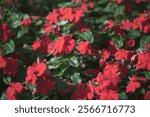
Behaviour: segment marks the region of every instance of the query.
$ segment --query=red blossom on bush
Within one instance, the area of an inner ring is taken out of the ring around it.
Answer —
[[[141,84],[138,82],[131,81],[127,86],[126,88],[126,92],[129,93],[134,93],[136,90],[137,89],[141,87]]]
[[[52,50],[55,52],[53,54],[54,56],[58,54],[64,54],[62,53],[68,54],[72,52],[75,46],[75,41],[76,40],[72,39],[72,35],[67,35],[60,37],[54,44],[52,48]],[[50,50],[47,51],[50,52],[51,48]]]
[[[130,39],[126,41],[124,45],[126,47],[130,47],[131,48],[135,46],[135,40],[134,39]]]
[[[149,60],[150,56],[150,52],[148,51],[149,52],[140,53],[138,56],[138,61],[136,65],[136,70],[145,69],[146,70],[150,70],[150,58]]]
[[[78,51],[82,54],[86,54],[95,56],[97,53],[95,48],[93,48],[91,44],[87,41],[86,42],[82,42],[76,47]]]
[[[47,95],[49,92],[53,90],[54,86],[56,83],[55,79],[51,78],[49,79],[39,79],[37,83],[37,85],[36,92],[37,92],[43,95]]]
[[[40,62],[42,63],[37,64],[39,63],[33,63],[33,65],[28,67],[27,70],[26,82],[29,83],[30,81],[31,84],[35,84],[38,78],[39,77],[40,77],[45,73],[47,68],[45,64],[46,63]]]
[[[150,100],[150,91],[147,91],[144,98],[146,100]]]
[[[9,25],[8,25],[4,23],[2,24],[0,24],[0,28],[1,38],[3,42],[7,42],[8,39],[14,35],[14,32],[10,29]]]
[[[4,57],[0,56],[0,69],[5,67],[6,65],[6,59]]]
[[[119,49],[115,54],[115,59],[118,60],[130,60],[132,56],[136,54],[135,51],[126,50],[122,49]]]
[[[36,40],[32,45],[33,50],[37,51],[38,50],[42,53],[47,53],[48,48],[49,44],[53,43],[52,42],[51,40],[48,36],[44,35],[41,35],[41,40]]]
[[[78,100],[85,100],[86,98],[86,92],[87,94],[86,89],[83,84],[78,84],[76,89],[73,93],[71,97],[71,99]]]
[[[110,90],[104,90],[100,93],[100,97],[97,99],[104,100],[118,100],[119,99],[119,95],[116,91]]]
[[[21,24],[26,27],[30,25],[32,22],[30,18],[26,18],[22,20]]]
[[[17,60],[16,60],[12,58],[6,58],[6,64],[4,68],[3,69],[3,73],[4,73],[11,76],[16,76],[18,72],[19,68],[19,64],[18,64]]]
[[[8,100],[16,100],[19,94],[20,95],[25,89],[21,83],[17,82],[15,83],[11,82],[9,83],[10,87],[8,87],[6,91],[6,95]]]
[[[129,31],[132,25],[131,21],[128,19],[126,20],[122,20],[122,27],[124,30],[128,30]]]

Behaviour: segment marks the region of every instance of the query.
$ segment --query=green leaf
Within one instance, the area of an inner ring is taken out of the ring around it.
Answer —
[[[9,84],[11,81],[11,77],[9,76],[7,77],[3,77],[3,81],[5,84]]]
[[[121,92],[123,93],[120,93],[119,97],[120,95],[120,99],[124,100],[128,99],[128,98],[125,92]]]
[[[29,29],[26,27],[22,27],[20,31],[18,32],[17,37],[18,39],[22,37],[25,33],[27,33]]]
[[[61,57],[54,57],[50,59],[46,64],[48,65],[48,69],[56,69],[61,65],[63,64],[63,60],[62,62]]]
[[[150,36],[148,35],[143,35],[140,40],[140,47],[145,47],[145,44],[146,46],[149,42],[150,44]]]
[[[146,78],[150,80],[150,72],[146,71],[147,72],[144,72]]]
[[[37,21],[36,21],[35,25],[38,26],[42,24],[42,22],[43,21],[39,20]]]
[[[28,84],[26,88],[32,91],[36,89],[36,85]]]
[[[68,60],[69,64],[74,67],[78,67],[79,65],[79,63],[76,57],[74,56],[69,59]]]
[[[0,99],[2,100],[6,100],[6,94],[7,93],[3,92],[1,98]]]
[[[14,41],[10,39],[9,42],[8,42],[3,45],[2,46],[3,54],[6,55],[10,53],[13,53],[15,50],[15,45]]]
[[[21,20],[17,20],[13,22],[11,26],[14,28],[16,28],[20,26],[21,24]]]
[[[64,75],[64,74],[68,68],[67,66],[63,68],[60,68],[60,70],[53,71],[52,74],[54,77],[59,77],[63,75]]]
[[[123,43],[124,39],[122,37],[118,36],[114,37],[113,36],[112,40],[117,46],[118,47],[120,48],[123,47]]]
[[[135,30],[131,30],[127,35],[127,38],[138,39],[136,38],[140,37],[141,33],[139,31]]]
[[[71,80],[72,80],[74,84],[80,83],[81,82],[81,78],[80,73],[75,73],[73,74],[75,75],[71,76]]]
[[[67,24],[69,22],[65,20],[63,20],[57,23],[58,26],[63,26]]]
[[[145,94],[145,89],[143,87],[140,91],[140,93]]]
[[[94,41],[94,37],[92,32],[90,31],[86,31],[88,32],[83,32],[78,35],[85,40],[90,42],[91,43],[95,42]]]
[[[115,14],[115,17],[119,15],[123,15],[125,10],[125,7],[123,6],[118,6],[115,11],[114,16]]]
[[[70,33],[70,30],[73,25],[73,23],[70,23],[66,24],[63,28],[63,32],[67,34]]]

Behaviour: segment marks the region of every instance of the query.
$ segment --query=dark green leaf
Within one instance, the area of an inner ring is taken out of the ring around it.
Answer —
[[[15,20],[17,21],[13,22],[12,27],[15,28],[19,27],[21,24],[21,20]]]
[[[148,44],[149,42],[150,44],[150,36],[148,35],[143,35],[140,40],[140,46],[142,47],[146,47],[144,46]]]
[[[124,100],[128,99],[128,98],[125,92],[121,92],[123,93],[120,93],[120,99]]]
[[[135,39],[139,37],[140,37],[141,33],[139,31],[135,30],[131,30],[127,35],[127,38],[130,38]]]
[[[112,40],[117,46],[118,47],[120,48],[123,47],[123,41],[124,41],[122,37],[118,36],[114,37],[113,36]]]
[[[150,80],[150,72],[146,71],[148,72],[145,72],[145,77]]]
[[[11,81],[11,77],[9,76],[7,77],[3,77],[3,81],[5,84],[9,84]]]
[[[3,92],[1,98],[0,99],[2,100],[6,100],[6,94],[7,93]]]
[[[5,55],[10,54],[8,53],[13,53],[15,49],[15,45],[14,41],[10,39],[9,42],[8,42],[3,45],[2,46],[4,56]]]
[[[75,75],[71,76],[71,80],[72,80],[74,84],[80,83],[81,82],[81,78],[80,73],[75,73],[73,74]]]
[[[125,7],[123,6],[118,6],[115,11],[115,15],[114,13],[115,16],[121,15],[124,15]]]
[[[79,63],[76,57],[74,56],[69,59],[68,60],[69,64],[74,67],[78,67],[79,65]]]
[[[48,65],[48,69],[57,69],[61,64],[62,66],[63,62],[60,57],[54,57],[50,59],[46,64]]]
[[[63,32],[68,34],[69,32],[70,34],[70,30],[73,25],[73,23],[70,23],[66,24],[63,28]]]
[[[18,39],[22,37],[25,33],[27,33],[29,29],[26,27],[22,27],[20,31],[18,32],[17,37]]]
[[[145,94],[145,89],[143,87],[140,91],[140,93]]]
[[[87,41],[89,41],[91,43],[95,42],[94,41],[94,37],[91,31],[86,31],[88,32],[84,32],[80,33],[80,37]]]

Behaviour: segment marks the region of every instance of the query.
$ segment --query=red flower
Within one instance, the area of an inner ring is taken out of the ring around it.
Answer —
[[[73,93],[71,97],[71,99],[76,100],[85,100],[86,98],[86,89],[83,84],[78,84],[77,87]]]
[[[54,54],[54,56],[58,54],[64,54],[62,53],[68,54],[72,52],[75,46],[75,41],[76,40],[72,39],[72,35],[67,35],[60,37],[54,44],[52,50],[54,50],[53,56]]]
[[[3,42],[7,42],[8,39],[14,35],[14,33],[13,32],[7,24],[0,24],[0,29],[1,37]]]
[[[138,18],[134,19],[132,26],[132,27],[134,30],[140,28],[141,27],[142,29],[142,24],[146,19],[145,14],[140,14],[140,16]]]
[[[117,91],[109,90],[104,90],[100,93],[100,97],[98,97],[102,100],[118,100],[119,99],[119,95]]]
[[[45,35],[41,35],[41,40],[36,40],[32,45],[33,50],[36,51],[38,50],[42,53],[47,53],[48,47],[50,43],[52,43],[51,39],[47,36]]]
[[[118,60],[122,60],[120,59],[126,60],[130,60],[133,55],[135,55],[135,51],[132,51],[123,49],[119,49],[115,54],[115,59]]]
[[[109,50],[107,49],[103,49],[101,53],[104,61],[105,61],[110,58],[110,54],[111,54]]]
[[[63,20],[67,20],[72,22],[73,21],[75,16],[72,8],[60,8],[59,11],[61,15],[60,19]]]
[[[114,21],[113,20],[109,20],[106,24],[105,26],[107,30],[107,27],[109,29],[113,28],[115,25]]]
[[[82,42],[79,44],[80,45],[76,47],[78,51],[82,54],[86,54],[95,56],[96,55],[97,55],[96,49],[92,47],[90,43],[87,41],[86,42]]]
[[[44,28],[44,32],[47,33],[51,33],[52,31],[50,26],[48,26]]]
[[[41,41],[43,40],[36,40],[32,45],[32,49],[35,51],[37,51],[41,46]]]
[[[130,47],[131,48],[135,46],[135,40],[133,39],[129,39],[129,40],[125,42],[124,46],[126,47]]]
[[[11,86],[7,88],[6,92],[7,100],[16,100],[18,95],[20,95],[25,89],[22,85],[22,84],[18,82],[14,83],[11,82],[9,85]]]
[[[5,67],[6,65],[6,59],[4,57],[0,56],[0,69]]]
[[[116,53],[117,51],[117,47],[113,41],[110,40],[108,41],[107,42],[108,47],[106,48],[112,55]]]
[[[146,100],[150,100],[150,91],[147,91],[145,94],[144,99]]]
[[[140,27],[140,31],[141,31],[147,34],[148,33],[150,32],[150,18],[149,18],[144,21],[143,22],[142,26],[143,24],[143,26]]]
[[[76,8],[72,9],[74,8],[65,8],[63,7],[59,9],[59,11],[61,15],[60,20],[67,20],[71,22],[74,21],[76,23],[78,23],[80,19],[80,18],[84,16],[84,13],[82,9]]]
[[[52,78],[50,79],[39,79],[37,83],[37,86],[36,91],[41,94],[43,95],[47,95],[49,92],[53,90],[55,83],[56,85],[56,80]]]
[[[14,83],[10,82],[9,84],[11,88],[12,88],[18,93],[22,93],[20,92],[24,91],[25,88],[24,88],[22,84],[18,82]]]
[[[122,28],[125,30],[129,31],[132,25],[132,24],[129,19],[125,20],[122,20]]]
[[[130,82],[126,87],[126,92],[129,93],[133,93],[137,90],[135,89],[139,89],[141,86],[141,84],[146,84],[148,81],[145,77],[141,76],[132,76],[132,78],[130,78]]]
[[[10,100],[16,100],[17,98],[16,97],[17,93],[16,92],[13,88],[9,87],[8,87],[6,91],[6,94],[7,98],[5,99]]]
[[[15,59],[11,58],[7,58],[6,60],[6,64],[4,68],[3,67],[3,72],[8,75],[13,76],[17,75],[19,69],[19,65],[17,61]]]
[[[148,51],[149,52],[140,53],[138,56],[138,61],[136,65],[136,70],[145,69],[146,70],[150,70],[150,58],[149,60],[150,56],[150,52]]]
[[[85,4],[82,4],[80,8],[85,11],[86,10],[88,10],[88,4],[84,3]]]
[[[139,82],[129,81],[131,82],[127,85],[126,90],[127,93],[134,93],[136,90],[137,89],[141,87],[141,84]]]
[[[91,100],[94,96],[94,87],[90,81],[89,82],[89,83],[86,88],[86,91],[84,92],[88,92],[86,94],[87,99]]]
[[[76,8],[74,11],[75,13],[75,18],[74,22],[76,23],[79,22],[80,18],[84,16],[84,11],[81,9]]]
[[[26,18],[22,20],[21,24],[25,27],[29,26],[32,22],[30,18]]]
[[[136,75],[132,76],[133,77],[129,80],[132,82],[138,82],[142,84],[147,84],[148,80],[148,79],[142,76],[134,76]]]
[[[58,10],[59,9],[55,9],[54,11],[53,9],[53,12],[46,16],[46,20],[48,20],[50,24],[57,23],[58,21],[58,17],[60,16]]]
[[[125,36],[124,31],[120,25],[118,24],[117,23],[114,27],[115,33],[120,36],[124,38]],[[125,28],[129,28],[128,25],[127,27],[123,27]]]
[[[46,67],[45,63],[42,62],[38,64],[36,63],[34,63],[31,67],[30,65],[27,69],[27,75],[26,80],[27,84],[29,81],[31,84],[35,84],[37,80],[37,77],[41,77],[46,71],[47,67]]]
[[[127,75],[128,69],[126,65],[124,63],[120,62],[115,62],[117,63],[107,63],[106,68],[105,66],[104,72],[105,76],[112,78],[117,78],[115,77],[123,78]]]

